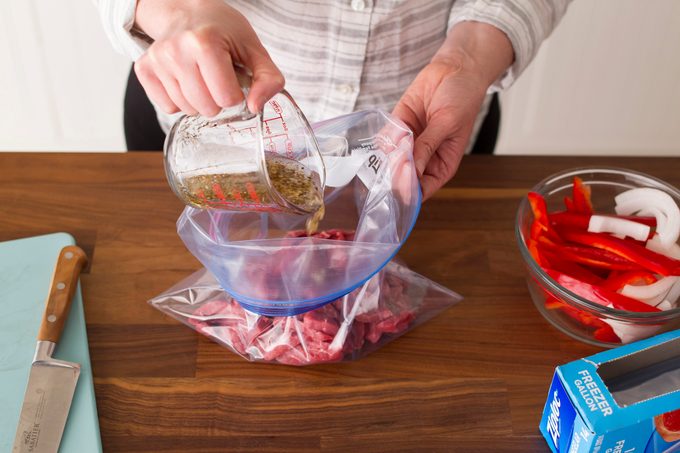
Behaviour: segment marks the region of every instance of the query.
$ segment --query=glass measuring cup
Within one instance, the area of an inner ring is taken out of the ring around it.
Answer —
[[[214,208],[236,211],[263,211],[308,214],[317,212],[322,206],[325,181],[325,168],[315,136],[307,120],[289,93],[283,90],[265,103],[261,114],[252,114],[244,103],[224,110],[214,118],[208,118],[197,115],[181,117],[172,127],[165,141],[164,152],[166,175],[175,194],[188,205],[201,208]],[[243,68],[235,68],[246,98],[250,85],[250,78]]]

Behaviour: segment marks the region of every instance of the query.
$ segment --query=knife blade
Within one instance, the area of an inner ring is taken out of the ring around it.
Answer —
[[[37,338],[37,342],[13,447],[13,453],[57,453],[80,372],[80,364],[53,359],[52,355],[62,333],[81,271],[87,262],[87,258],[83,250],[76,246],[67,246],[60,251],[50,285],[50,289]]]

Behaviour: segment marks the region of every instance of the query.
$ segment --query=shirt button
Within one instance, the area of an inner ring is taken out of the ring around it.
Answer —
[[[338,85],[337,89],[340,93],[345,94],[350,94],[354,92],[355,91],[355,87],[353,85],[349,84],[340,84],[342,85]]]
[[[366,8],[366,4],[365,0],[352,0],[351,5],[351,6],[353,10],[358,12],[362,11]]]

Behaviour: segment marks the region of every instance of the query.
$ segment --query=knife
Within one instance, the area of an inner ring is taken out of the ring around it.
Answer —
[[[57,453],[80,372],[80,365],[51,358],[63,329],[77,284],[79,275],[88,260],[84,251],[76,246],[68,246],[61,249],[54,271],[43,317],[37,338],[37,343],[13,447],[13,453]]]

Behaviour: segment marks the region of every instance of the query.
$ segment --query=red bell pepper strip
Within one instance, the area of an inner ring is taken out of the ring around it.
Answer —
[[[611,270],[638,270],[643,268],[636,263],[628,260],[606,250],[587,247],[583,247],[576,245],[564,245],[562,251],[565,256],[570,258],[576,262],[593,267]]]
[[[654,283],[658,280],[653,273],[643,270],[638,271],[631,271],[619,274],[610,275],[604,283],[604,287],[613,291],[617,291],[621,289],[626,285],[631,284],[636,284],[649,285]]]
[[[578,177],[574,177],[573,182],[573,188],[572,192],[574,208],[575,211],[586,214],[591,214],[593,211],[591,200],[591,192],[589,187],[583,184],[583,181]]]
[[[569,305],[558,299],[554,295],[547,294],[544,304],[545,308],[549,310],[559,310],[572,319],[585,327],[589,327],[594,329],[593,336],[600,341],[611,343],[620,343],[620,339],[616,335],[611,327],[597,316],[587,311]]]
[[[570,228],[587,231],[589,226],[590,220],[592,214],[585,214],[573,212],[563,211],[548,214],[549,222],[550,226],[557,228]],[[623,216],[604,214],[597,214],[600,215],[628,220],[640,223],[655,228],[656,226],[656,217],[634,216]],[[650,239],[653,234],[653,232],[650,232]]]
[[[549,222],[551,226],[558,228],[568,228],[582,230],[587,230],[590,220],[591,214],[584,214],[575,212],[563,211],[549,214]]]
[[[531,207],[534,218],[533,223],[539,225],[546,232],[549,228],[549,223],[546,203],[544,198],[539,194],[535,192],[529,192],[527,196]]]
[[[561,308],[565,306],[566,306],[566,304],[553,296],[549,295],[548,294],[544,304],[547,309],[552,310]]]
[[[613,270],[609,272],[606,278],[607,280],[611,280],[620,276],[624,274],[626,272],[624,271],[619,271]]]
[[[642,267],[651,271],[665,276],[674,275],[680,275],[680,261],[665,256],[652,251],[643,246],[632,241],[622,240],[607,234],[572,231],[561,231],[560,235],[569,241],[608,251],[635,263]]]
[[[571,317],[583,325],[597,329],[605,327],[607,324],[596,316],[589,313],[583,310],[576,309],[576,308],[565,305],[562,310]]]
[[[600,341],[614,343],[620,343],[620,339],[616,335],[610,325],[609,325],[595,315],[588,312],[569,305],[552,296],[548,296],[545,302],[545,307],[549,310],[560,310],[566,315],[585,327],[589,327],[594,329],[593,336]]]
[[[611,305],[616,309],[634,312],[660,312],[658,308],[644,303],[637,300],[620,294],[597,285],[593,285],[574,278],[567,275],[551,269],[545,269],[546,273],[557,282],[561,286],[583,298],[600,305],[607,306]]]
[[[539,239],[546,231],[543,225],[536,221],[533,221],[530,228],[530,238],[534,240],[535,241]]]
[[[540,252],[550,251],[562,257],[572,261],[590,267],[609,270],[622,270],[626,271],[633,270],[641,270],[644,268],[636,263],[606,250],[571,244],[558,244],[551,241],[546,236],[540,236],[537,241],[538,247]]]
[[[563,302],[558,299],[553,297],[554,301],[550,302],[550,304],[561,310],[565,314],[583,326],[590,327],[596,329],[602,328],[607,326],[606,323],[595,315],[585,310],[577,308]]]
[[[566,208],[568,212],[576,212],[575,209],[574,204],[571,198],[567,196],[565,196],[564,200],[565,208]]]
[[[636,222],[650,226],[652,228],[656,228],[657,224],[657,221],[655,217],[643,216],[630,216],[614,215],[610,216],[615,217]]]
[[[543,267],[547,265],[547,263],[543,257],[539,252],[536,240],[530,237],[526,242],[527,248],[533,258],[539,266]]]
[[[542,195],[531,191],[527,196],[534,217],[530,229],[530,237],[536,240],[542,235],[546,235],[556,242],[563,242],[555,230],[550,227],[549,222],[546,203]]]
[[[545,230],[543,226],[538,223],[539,222],[534,221],[531,225],[530,230],[530,238],[537,241],[542,237],[546,238],[555,243],[561,243],[563,242],[556,231],[552,228]]]
[[[604,284],[605,280],[590,270],[576,263],[565,258],[557,253],[553,253],[549,249],[545,249],[540,252],[543,261],[547,261],[547,266],[541,266],[545,268],[548,267],[555,270],[591,284],[599,285]]]
[[[613,329],[610,325],[606,324],[605,326],[599,328],[594,331],[593,336],[596,340],[607,343],[621,343],[620,338],[616,334]]]

